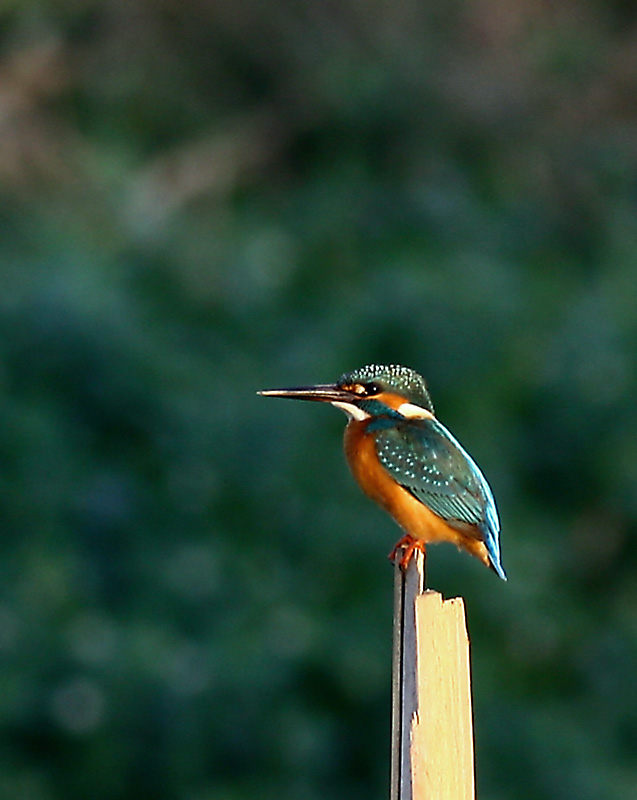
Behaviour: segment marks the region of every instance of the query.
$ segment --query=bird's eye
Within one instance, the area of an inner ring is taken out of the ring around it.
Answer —
[[[353,383],[355,384],[342,385],[341,388],[346,390],[363,398],[376,395],[383,391],[383,387],[376,383]]]
[[[373,383],[367,383],[362,385],[363,390],[365,396],[371,396],[379,394],[382,390],[382,388],[379,384]]]

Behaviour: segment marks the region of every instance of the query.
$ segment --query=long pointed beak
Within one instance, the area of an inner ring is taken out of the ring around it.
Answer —
[[[327,402],[351,402],[357,396],[332,384],[325,384],[306,387],[298,387],[259,391],[257,394],[268,397],[275,397],[289,399],[305,400]]]

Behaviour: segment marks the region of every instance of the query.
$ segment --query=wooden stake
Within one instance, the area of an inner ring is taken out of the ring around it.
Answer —
[[[463,599],[459,598],[444,601],[440,593],[424,590],[424,560],[421,553],[416,553],[405,573],[395,567],[393,672],[392,679],[392,727],[391,800],[475,800],[469,646]]]

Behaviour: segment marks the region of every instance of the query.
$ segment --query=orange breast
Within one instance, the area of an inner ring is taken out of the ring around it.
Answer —
[[[378,460],[372,435],[365,434],[369,420],[359,421],[351,420],[346,427],[344,443],[346,457],[353,475],[363,491],[389,513],[402,528],[407,533],[426,543],[448,541],[468,551],[489,566],[490,562],[485,546],[480,539],[453,528],[442,518],[437,515],[389,476]]]

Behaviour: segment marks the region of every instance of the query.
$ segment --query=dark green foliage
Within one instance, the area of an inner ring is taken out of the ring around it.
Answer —
[[[428,582],[446,594],[466,597],[472,638],[479,797],[498,800],[633,800],[637,783],[637,625],[636,166],[635,16],[626,3],[369,2],[41,2],[6,4],[0,16],[0,796],[9,800],[341,800],[385,798],[388,783],[391,572],[385,558],[399,532],[353,485],[339,449],[344,419],[332,409],[265,401],[256,389],[332,381],[363,363],[403,363],[425,375],[441,418],[482,466],[499,502],[508,585],[451,547],[431,551]]]

